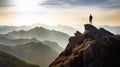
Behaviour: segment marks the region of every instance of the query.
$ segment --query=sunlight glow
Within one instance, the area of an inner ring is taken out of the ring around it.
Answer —
[[[17,0],[15,1],[16,3],[16,9],[21,12],[23,12],[27,11],[25,12],[30,11],[36,11],[40,9],[41,9],[39,5],[39,4],[43,2],[45,0]]]
[[[47,9],[39,5],[41,3],[46,0],[17,0],[15,1],[16,3],[16,7],[15,8],[17,12],[16,17],[16,18],[13,23],[13,25],[21,26],[22,25],[30,25],[36,23],[41,23],[49,25],[54,25],[49,16],[50,15],[46,15],[46,14],[48,11],[48,9],[46,10]]]
[[[92,24],[97,25],[108,25],[113,26],[120,25],[120,21],[119,16],[120,18],[120,12],[119,14],[120,10],[119,9],[111,10],[109,11],[101,9],[95,6],[91,7],[85,6],[86,7],[81,6],[73,8],[53,8],[45,7],[42,5],[38,5],[44,2],[46,0],[12,0],[14,1],[13,3],[17,6],[15,6],[0,8],[0,24],[5,25],[18,25],[16,26],[25,25],[29,25],[39,23],[50,25],[59,25],[57,24],[66,25],[72,26],[75,25],[82,25],[88,23],[88,17],[91,12],[94,17],[93,21],[94,23]]]

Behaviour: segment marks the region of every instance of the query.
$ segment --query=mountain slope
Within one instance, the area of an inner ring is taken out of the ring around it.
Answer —
[[[25,62],[9,54],[5,53],[1,51],[0,52],[0,67],[40,67],[37,65],[35,65],[28,63]]]
[[[53,61],[49,67],[118,67],[120,66],[120,62],[118,62],[120,59],[120,37],[119,35],[115,35],[108,31],[103,28],[98,29],[92,25],[88,24],[85,24],[85,32],[83,34],[77,31],[75,34],[76,35],[69,38],[69,42],[66,48],[55,60],[56,61]]]
[[[52,48],[54,50],[59,53],[63,51],[63,48],[60,46],[55,42],[47,41],[42,42],[43,44],[48,46]]]
[[[8,36],[4,37],[0,37],[0,44],[6,45],[13,46],[21,44],[25,44],[31,42],[36,42],[34,43],[40,42],[38,40],[34,38],[30,39],[13,39],[5,38]],[[4,34],[4,36],[5,36],[5,35]]]
[[[49,30],[42,27],[37,27],[30,30],[26,31],[23,30],[19,31],[14,31],[7,34],[8,35],[13,37],[17,39],[22,38],[28,39],[35,38],[40,41],[47,41],[45,40],[56,42],[63,47],[67,46],[65,44],[69,43],[68,42],[67,40],[69,37],[70,36],[64,33],[52,30]]]
[[[15,56],[23,60],[28,61],[35,64],[40,65],[44,67],[48,67],[48,66],[55,58],[56,57],[58,56],[58,53],[50,47],[41,43],[42,42],[36,43],[33,42],[29,43],[21,45],[14,46],[12,47],[8,46],[0,45],[0,51],[3,51],[10,54]]]

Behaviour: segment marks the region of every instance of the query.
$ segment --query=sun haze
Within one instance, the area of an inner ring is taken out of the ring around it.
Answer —
[[[102,1],[95,0],[91,0],[91,2],[89,2],[89,0],[82,1],[74,0],[65,0],[67,1],[61,0],[62,1],[56,0],[10,0],[12,1],[6,0],[1,0],[0,3],[0,25],[29,25],[37,23],[41,23],[49,25],[59,25],[57,24],[73,26],[78,25],[82,25],[89,22],[88,19],[88,17],[90,13],[92,14],[94,18],[93,19],[93,24],[96,25],[102,25],[119,26],[120,24],[120,12],[120,4],[119,6],[120,1],[118,0],[100,0]]]

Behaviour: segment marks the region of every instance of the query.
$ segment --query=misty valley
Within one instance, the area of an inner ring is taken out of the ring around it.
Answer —
[[[1,65],[0,67],[6,67],[4,66],[8,65],[8,67],[17,67],[15,66],[9,65],[9,63],[4,63],[4,60],[9,60],[6,62],[11,62],[12,60],[16,60],[17,62],[17,63],[13,61],[13,65],[16,64],[16,65],[23,64],[23,66],[21,67],[30,67],[28,66],[35,67],[48,67],[52,61],[58,57],[61,52],[64,51],[64,50],[68,43],[69,38],[78,30],[81,31],[81,30],[74,27],[58,25],[59,26],[49,26],[41,24],[36,24],[38,25],[24,26],[0,26],[0,58],[2,58],[3,59],[1,63],[0,64]],[[114,34],[115,33],[120,31],[117,30],[118,28],[118,27],[110,27],[107,29],[111,29],[111,32],[113,29]],[[82,29],[82,26],[79,27]],[[108,27],[102,26],[106,28]],[[114,32],[115,30],[117,31],[115,32]],[[120,33],[116,33],[118,34]],[[3,56],[5,57],[2,57]]]
[[[50,30],[42,27],[37,27],[37,26],[32,28],[25,26],[27,27],[7,26],[0,26],[0,51],[2,51],[12,55],[29,63],[31,63],[45,67],[49,67],[47,66],[58,56],[60,52],[62,52],[64,48],[68,41],[67,41],[69,37],[69,35],[65,33],[58,31],[54,30]]]

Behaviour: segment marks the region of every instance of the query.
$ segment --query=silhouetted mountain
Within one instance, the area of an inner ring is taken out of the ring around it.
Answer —
[[[40,65],[44,67],[48,67],[48,66],[55,58],[56,57],[58,56],[58,53],[50,47],[47,45],[42,44],[41,42],[37,43],[31,42],[32,43],[28,43],[23,45],[12,46],[14,47],[8,46],[0,45],[0,51],[3,51],[10,54],[15,56],[21,59],[35,64]],[[49,45],[51,45],[50,43]]]
[[[30,39],[7,39],[11,37],[8,37],[4,35],[5,36],[0,36],[0,44],[6,45],[13,46],[21,44],[25,44],[31,42],[36,42],[34,43],[40,42],[38,40],[34,38]]]
[[[65,44],[69,43],[68,42],[67,40],[69,37],[70,36],[64,33],[52,30],[49,30],[42,27],[36,27],[32,29],[27,31],[22,30],[18,31],[14,31],[7,34],[8,35],[13,37],[17,39],[22,39],[20,38],[28,39],[35,38],[40,41],[47,41],[45,40],[56,42],[63,47],[67,46]]]
[[[17,58],[11,55],[4,52],[0,51],[0,67],[39,67],[41,66],[31,64],[29,63],[24,62],[24,61]]]
[[[115,35],[112,33],[108,31],[103,28],[98,29],[92,25],[88,24],[85,24],[85,31],[84,33],[80,33],[78,30],[75,34],[76,35],[69,38],[69,42],[66,48],[55,60],[56,61],[53,61],[49,67],[118,67],[120,66],[120,62],[118,62],[120,59],[120,35]]]
[[[47,41],[45,41],[41,43],[43,43],[43,44],[48,46],[52,48],[54,50],[59,53],[63,51],[64,49],[55,42]]]

